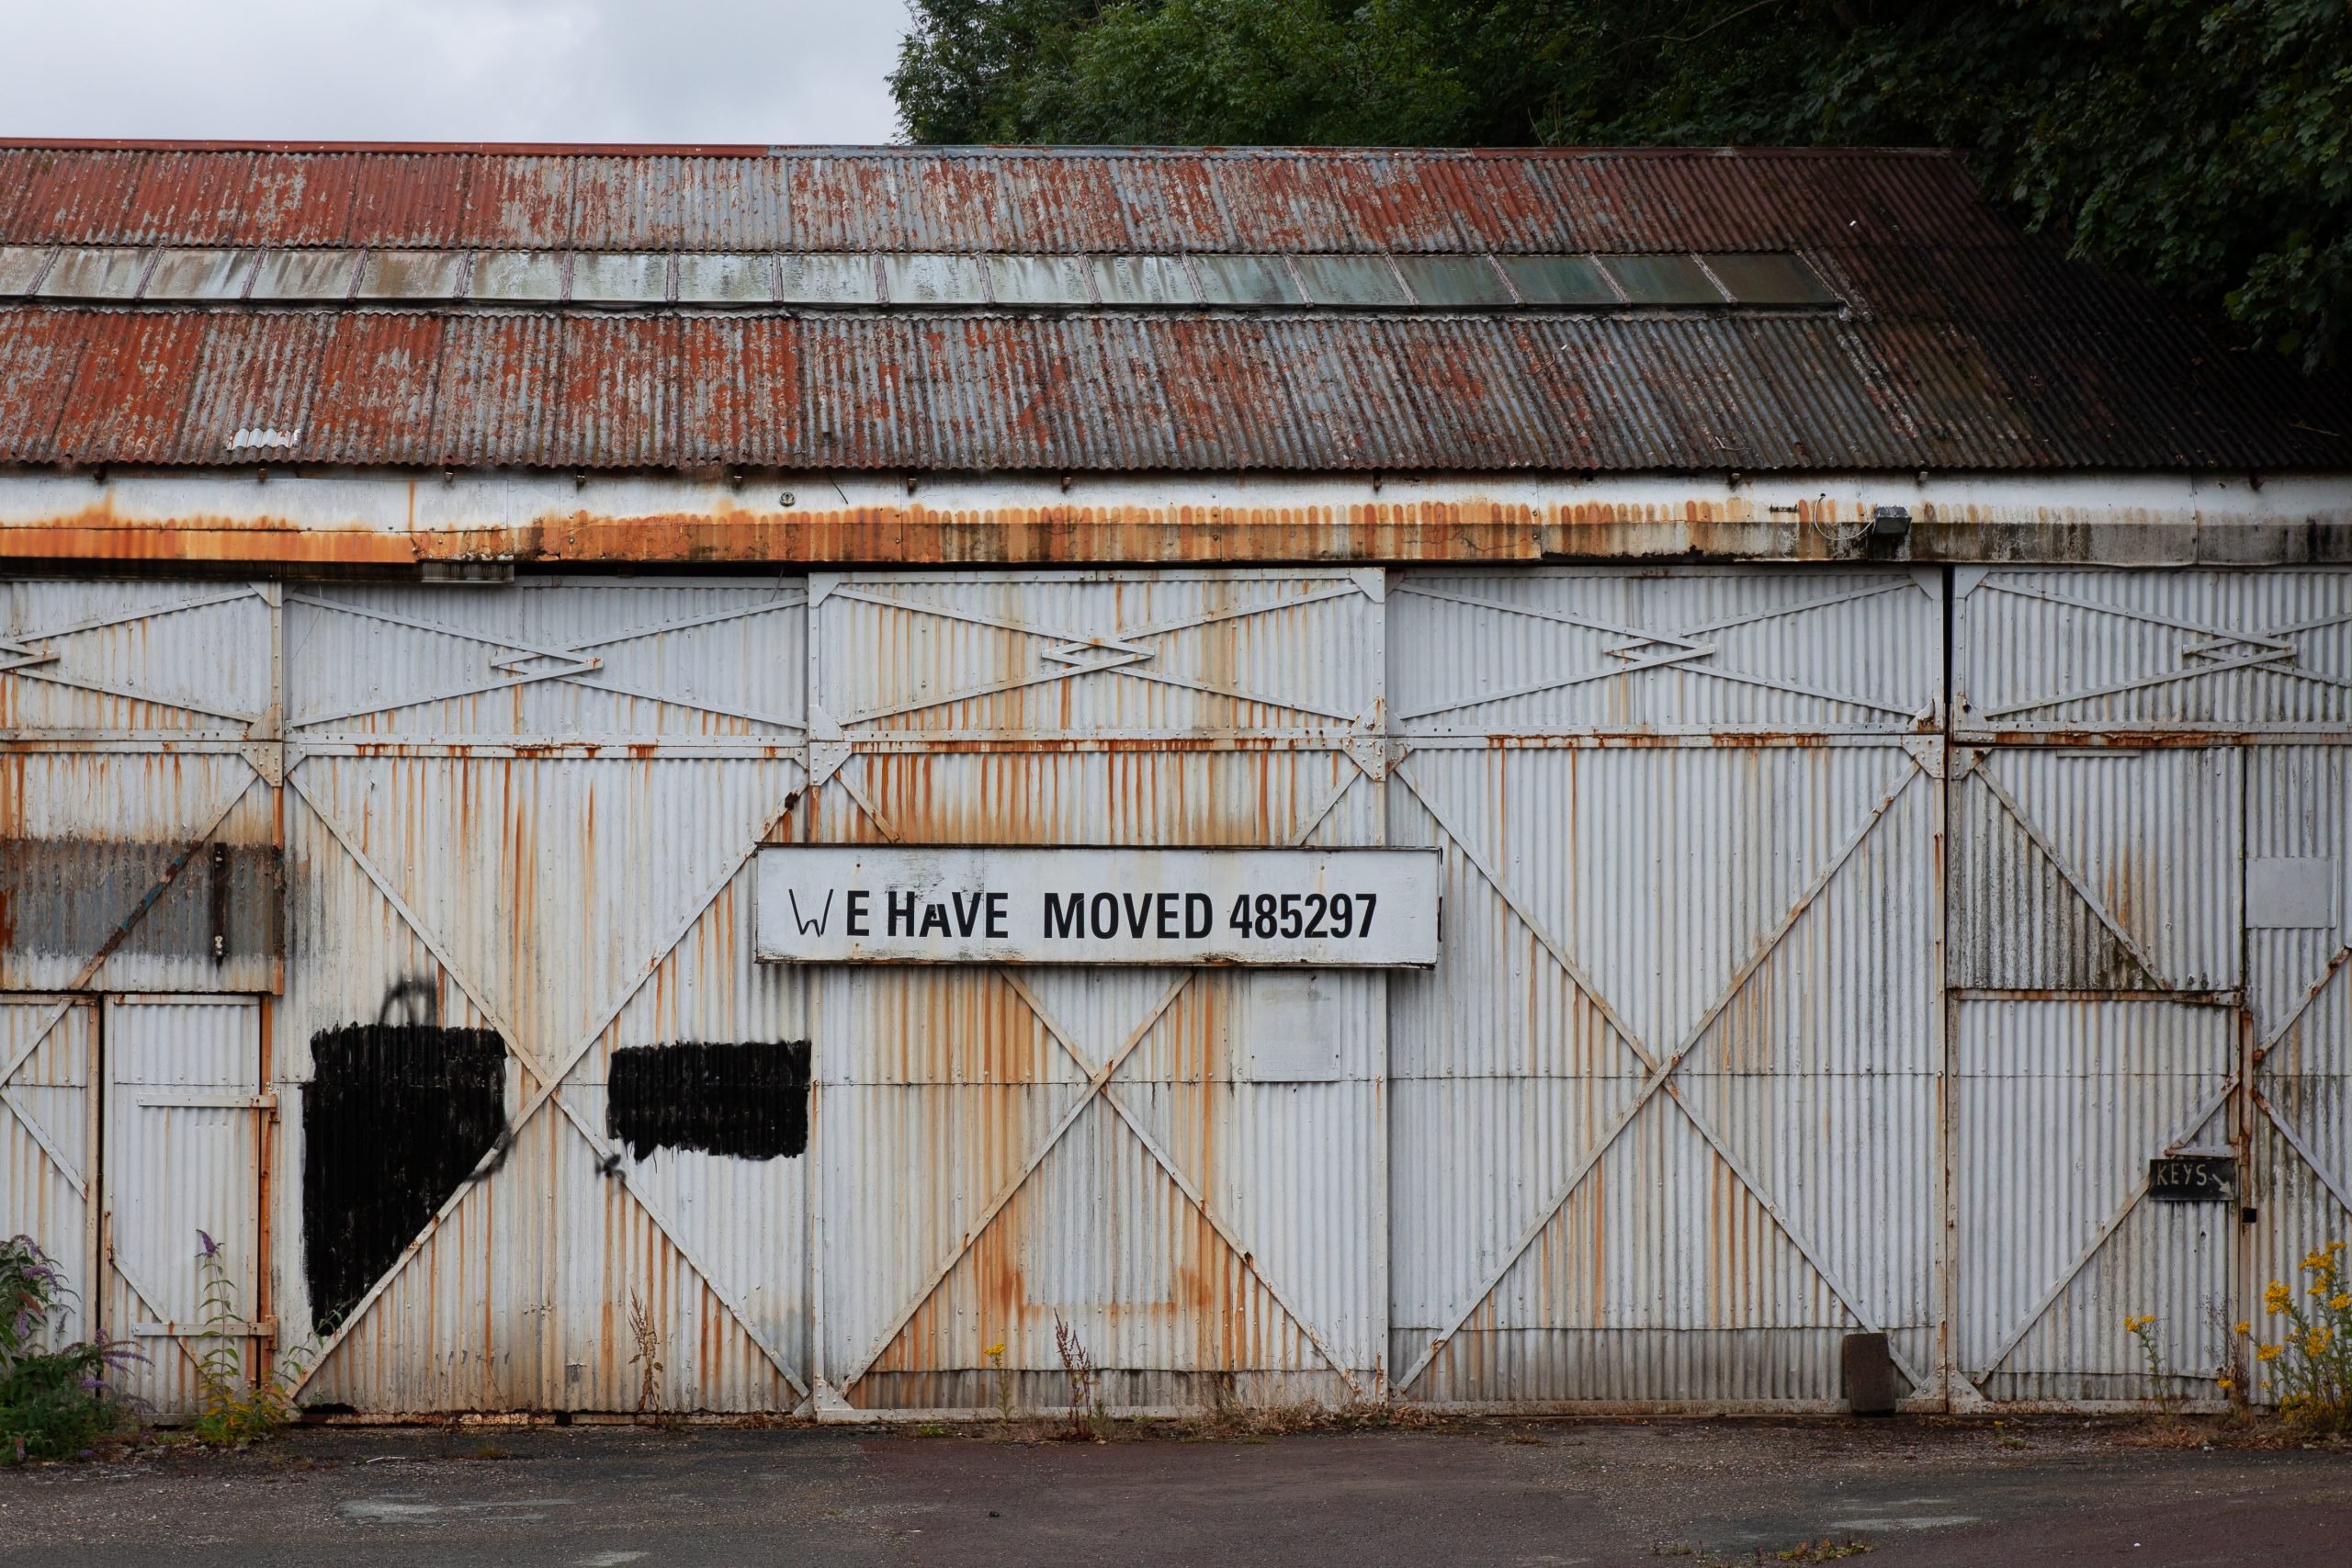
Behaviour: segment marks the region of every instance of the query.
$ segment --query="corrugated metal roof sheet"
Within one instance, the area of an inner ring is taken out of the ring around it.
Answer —
[[[1834,282],[1843,310],[1459,314],[943,310],[573,310],[566,306],[94,308],[58,301],[0,306],[0,461],[196,465],[277,461],[651,468],[729,465],[978,470],[1263,469],[1678,470],[2352,468],[2352,387],[2227,348],[2211,329],[2016,231],[1978,199],[1960,159],[1924,152],[928,149],[682,150],[16,145],[0,149],[0,244],[454,250],[1003,253],[1045,254],[1800,252]]]
[[[2314,427],[2290,378],[2267,397],[2252,378],[2182,395],[2132,379],[2130,357],[2086,367],[2040,330],[1766,318],[1012,316],[746,315],[24,310],[0,312],[0,461],[218,465],[262,460],[234,439],[250,429],[295,434],[273,461],[650,469],[721,465],[961,470],[1635,470],[2352,467],[2352,445]]]
[[[50,145],[0,147],[0,233],[11,243],[722,250],[949,250],[1083,252],[1743,250],[1870,243],[2011,246],[2016,236],[1977,200],[1962,163],[1950,155],[1909,152],[1340,150],[798,149],[727,152]]]

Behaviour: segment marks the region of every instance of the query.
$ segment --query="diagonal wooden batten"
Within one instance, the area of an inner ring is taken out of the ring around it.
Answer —
[[[1988,767],[1979,766],[1973,773],[2073,890],[2159,991],[2177,990],[2131,934],[2118,922],[2070,863],[2026,814]]]
[[[1112,1089],[1112,1079],[1193,978],[1197,971],[1184,971],[1099,1069],[1088,1061],[1085,1051],[1012,966],[997,965],[996,972],[1088,1078],[1086,1086],[1051,1128],[1035,1154],[990,1201],[898,1316],[840,1382],[844,1389],[861,1380],[950,1275],[979,1236],[1027,1183],[1087,1108],[1099,1099],[1107,1100],[1176,1187],[1297,1327],[1359,1398],[1363,1393],[1351,1372],[1329,1350],[1312,1324],[1257,1267],[1253,1258]],[[1329,799],[1293,840],[1299,844],[1311,836],[1361,775],[1347,772]],[[895,842],[898,833],[860,795],[853,794],[877,829]]]
[[[1402,594],[1555,623],[1631,639],[1631,648],[1659,644],[1677,651],[1644,659],[1632,659],[1629,649],[1606,649],[1625,662],[1399,713],[1399,720],[1424,717],[1673,665],[1687,665],[1690,673],[1908,717],[1913,710],[1855,694],[1835,692],[1692,662],[1713,655],[1719,649],[1695,640],[1712,633],[1914,589],[1906,580],[1849,591],[1795,604],[1776,606],[1672,631],[1653,631],[1558,610],[1435,590],[1409,584],[1397,590]]]
[[[783,1353],[753,1322],[747,1306],[722,1285],[718,1277],[684,1240],[666,1211],[636,1185],[622,1181],[625,1193],[697,1277],[698,1282],[733,1316],[753,1347],[764,1356],[798,1398],[808,1398],[809,1391]],[[587,1122],[571,1103],[559,1093],[555,1102],[563,1118],[589,1145],[601,1169],[617,1180],[618,1152]]]
[[[916,1292],[839,1382],[844,1390],[862,1379],[937,1290],[981,1235],[1026,1184],[1086,1109],[1096,1101],[1113,1074],[1140,1044],[1193,977],[1189,970],[1171,984],[1144,1019],[1098,1068],[1087,1061],[1084,1052],[1028,987],[1002,965],[996,971],[1089,1079],[1018,1172],[994,1195]]]
[[[839,715],[841,724],[866,723],[1106,671],[1125,670],[1156,657],[1158,651],[1132,647],[1140,640],[1361,594],[1361,586],[1352,581],[1320,591],[1258,604],[1224,608],[1123,631],[1113,639],[955,607],[911,602],[862,588],[836,587],[825,598],[846,599],[903,612],[1012,632],[1049,641],[1057,649],[1101,648],[1114,656],[977,685],[920,701]],[[1297,705],[1203,687],[1193,688],[1247,701],[1295,708]],[[1153,676],[1163,683],[1186,684],[1174,677]],[[1326,715],[1346,720],[1353,715]]]
[[[1858,849],[1920,771],[1912,758],[1912,764],[1796,898],[1776,927],[1767,934],[1672,1052],[1655,1065],[1629,1104],[1609,1122],[1590,1148],[1580,1157],[1556,1196],[1521,1234],[1460,1312],[1432,1339],[1395,1386],[1408,1390],[1509,1275],[1643,1108],[1667,1085],[1668,1081],[1843,865]],[[1444,829],[1444,824],[1414,781],[1399,767],[1398,773]],[[1623,1038],[1646,1061],[1652,1060],[1637,1036],[1628,1032]],[[1811,1257],[1776,1213],[1774,1220],[1811,1263]],[[1820,1276],[1835,1293],[1838,1287],[1829,1275]],[[1771,1207],[1759,1193],[1750,1192],[1771,1213]],[[1855,1313],[1860,1321],[1870,1323],[1870,1314]],[[1543,942],[1541,926],[1530,926]],[[1853,1313],[1853,1303],[1841,1298],[1841,1303]]]
[[[1981,1392],[1984,1384],[2114,1235],[2148,1191],[2148,1179],[2144,1168],[2123,1200],[2088,1244],[2038,1300],[1977,1372],[1967,1375]],[[2238,1078],[2232,1074],[2160,1147],[2172,1147],[2191,1135],[2224,1105],[2238,1085]]]
[[[495,1028],[508,1047],[535,1079],[545,1079],[548,1067],[522,1040],[514,1026],[489,999],[486,988],[480,986],[453,957],[427,924],[416,914],[348,831],[303,784],[300,765],[287,775],[287,784],[299,796],[392,908],[395,914],[416,936],[473,1008]]]
[[[541,1078],[523,1108],[508,1122],[492,1147],[442,1203],[395,1261],[350,1310],[295,1380],[289,1398],[301,1391],[400,1275],[418,1258],[464,1198],[503,1162],[516,1137],[547,1103],[557,1096],[561,1084],[704,916],[756,852],[770,829],[788,807],[764,811],[740,840],[744,846],[711,885],[701,890],[684,919],[622,988],[618,996],[551,1074]],[[396,902],[395,908],[439,960],[442,953],[428,931]],[[527,1065],[532,1058],[515,1047],[514,1032],[502,1024],[501,1031],[511,1053]],[[319,807],[296,785],[315,812]],[[321,813],[321,819],[334,829],[333,819]],[[485,1008],[484,1016],[497,1018]],[[457,981],[458,971],[448,971]]]
[[[2332,1171],[2271,1103],[2267,1096],[2256,1089],[2253,1098],[2267,1118],[2342,1208],[2352,1214],[2352,1196],[2335,1173]]]

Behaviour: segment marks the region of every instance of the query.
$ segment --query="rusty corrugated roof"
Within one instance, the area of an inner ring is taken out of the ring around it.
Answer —
[[[978,470],[1671,470],[2352,468],[2352,395],[2343,379],[2307,380],[2270,356],[2232,353],[2211,329],[2015,230],[1980,200],[1958,158],[1903,152],[356,148],[22,144],[0,148],[0,245],[389,249],[1213,254],[1797,252],[1834,283],[1844,305],[1832,310],[1321,311],[690,309],[482,305],[124,305],[28,301],[0,307],[0,463],[218,465],[257,461],[251,432],[268,433],[273,462],[656,468],[739,465]]]

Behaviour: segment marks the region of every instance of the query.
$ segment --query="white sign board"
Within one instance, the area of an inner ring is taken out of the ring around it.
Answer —
[[[1440,857],[1427,850],[1057,849],[890,846],[867,848],[777,847],[759,852],[755,944],[759,960],[794,963],[901,963],[1190,965],[1428,966],[1436,962]]]

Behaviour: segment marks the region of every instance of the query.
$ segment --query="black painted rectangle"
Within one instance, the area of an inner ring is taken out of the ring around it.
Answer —
[[[323,1327],[340,1320],[399,1258],[424,1224],[493,1148],[503,1127],[505,1047],[492,1031],[379,1022],[322,1031],[311,1040],[312,1077],[304,1095],[304,1248],[314,1321]]]
[[[2170,1202],[2231,1202],[2236,1198],[2236,1162],[2233,1156],[2216,1155],[2178,1155],[2154,1157],[2150,1161],[2148,1178],[2149,1196],[2155,1201]]]
[[[663,1147],[752,1159],[797,1156],[806,1150],[808,1130],[808,1109],[812,1052],[808,1041],[776,1043],[693,1043],[619,1049],[613,1053],[608,1081],[606,1130],[640,1161]]]

